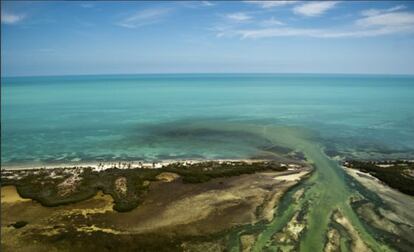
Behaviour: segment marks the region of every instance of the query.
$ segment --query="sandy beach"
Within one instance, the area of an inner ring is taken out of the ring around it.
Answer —
[[[91,168],[97,171],[109,169],[113,168],[124,169],[140,168],[153,169],[161,168],[168,165],[173,164],[178,164],[189,165],[198,164],[206,162],[230,163],[235,162],[255,163],[262,162],[271,162],[276,160],[270,159],[182,159],[178,160],[172,159],[165,159],[167,160],[151,161],[144,160],[126,161],[114,161],[92,162],[82,162],[60,163],[51,163],[39,165],[40,164],[24,164],[4,165],[0,168],[3,170],[19,170],[44,169],[67,168]],[[282,164],[287,167],[292,168],[298,167],[298,162],[293,161],[288,163]]]

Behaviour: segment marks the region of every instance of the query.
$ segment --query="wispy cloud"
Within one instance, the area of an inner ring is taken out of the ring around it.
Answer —
[[[355,23],[357,26],[370,29],[375,29],[382,32],[387,33],[393,33],[405,31],[406,32],[414,32],[414,12],[398,11],[407,8],[403,5],[398,5],[387,9],[372,9],[366,10],[361,12],[362,18],[356,20]]]
[[[293,1],[244,1],[245,3],[254,4],[266,9],[267,8],[271,8],[283,6],[293,4],[299,1],[295,1],[291,0]]]
[[[404,27],[397,27],[393,28],[389,27],[382,27],[378,29],[362,30],[334,31],[336,30],[322,29],[296,28],[286,27],[288,28],[278,28],[260,29],[256,29],[234,30],[226,33],[222,33],[218,34],[219,37],[228,36],[239,36],[245,39],[255,39],[277,37],[303,37],[326,38],[342,38],[371,37],[390,34],[394,33],[407,31],[414,32],[414,28]]]
[[[214,6],[217,6],[218,4],[217,2],[209,1],[179,1],[175,2],[175,3],[177,7],[177,5],[184,7],[184,8],[197,9],[206,8],[210,8]]]
[[[320,31],[316,29],[311,29],[289,28],[265,28],[263,29],[251,29],[237,30],[232,33],[229,33],[229,35],[237,35],[242,37],[243,38],[251,38],[256,39],[260,38],[277,37],[300,36],[316,36],[314,35],[320,32]]]
[[[390,13],[384,13],[376,15],[373,15],[359,19],[356,22],[357,25],[365,27],[377,26],[392,27],[403,27],[410,26],[414,27],[414,14],[409,12],[392,12]]]
[[[262,21],[260,23],[261,26],[269,27],[272,26],[276,26],[285,25],[285,23],[278,20],[273,17],[270,18]]]
[[[96,6],[92,3],[81,3],[79,6],[83,8],[93,8]]]
[[[249,15],[243,12],[237,12],[235,13],[230,13],[225,15],[225,17],[231,21],[240,22],[244,22],[252,19],[252,16]]]
[[[300,15],[311,17],[319,16],[323,14],[327,11],[335,7],[335,5],[339,3],[335,1],[319,1],[317,2],[310,2],[299,5],[294,7],[293,10],[294,13]]]
[[[373,9],[363,10],[361,13],[362,16],[371,16],[380,14],[385,13],[392,12],[404,9],[407,7],[403,5],[398,5],[387,9]]]
[[[307,28],[283,26],[284,27],[263,27],[262,23],[258,23],[256,28],[251,28],[247,29],[230,27],[226,29],[225,28],[218,31],[217,36],[224,37],[239,37],[245,39],[255,39],[277,37],[290,37],[295,36],[321,38],[347,38],[370,37],[401,33],[414,33],[414,12],[408,12],[396,11],[404,8],[389,8],[389,9],[376,12],[378,14],[372,13],[369,16],[365,15],[353,21],[348,27],[323,29],[317,28]]]
[[[25,17],[25,15],[24,14],[20,14],[12,13],[4,11],[1,11],[1,23],[4,24],[10,24],[8,25],[16,24],[22,21]]]
[[[215,4],[213,2],[209,1],[201,1],[201,4],[205,6],[214,6]]]
[[[120,26],[128,28],[136,28],[161,22],[162,21],[171,13],[172,9],[168,8],[150,8],[152,9],[147,9],[136,12],[133,14],[123,19],[120,22],[116,23]]]

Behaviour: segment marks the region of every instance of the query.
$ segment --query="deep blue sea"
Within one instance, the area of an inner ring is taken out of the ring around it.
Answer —
[[[357,158],[414,158],[414,76],[343,75],[295,74],[164,74],[160,75],[118,75],[39,77],[10,77],[1,79],[1,162],[3,166],[18,164],[70,163],[118,160],[149,160],[195,158],[247,158],[263,155],[271,144],[265,136],[266,129],[273,128],[272,134],[295,132],[322,146],[329,156]],[[281,128],[294,131],[276,130]]]

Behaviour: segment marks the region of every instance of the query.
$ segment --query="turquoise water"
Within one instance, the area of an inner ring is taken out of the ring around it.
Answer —
[[[254,233],[258,235],[252,251],[277,251],[287,246],[273,239],[273,235],[282,231],[294,214],[302,210],[307,229],[296,245],[300,251],[323,251],[326,235],[333,211],[340,211],[372,251],[393,251],[394,244],[386,244],[378,232],[369,231],[348,202],[352,196],[360,196],[363,188],[355,189],[332,157],[365,158],[414,158],[414,77],[402,76],[301,75],[156,75],[12,78],[2,79],[2,165],[30,164],[75,163],[88,161],[142,159],[149,160],[195,158],[238,158],[261,157],[272,154],[281,147],[299,151],[316,167],[311,177],[305,180],[283,197],[272,222],[243,226],[232,230],[227,237],[229,251],[239,251],[240,235]],[[292,198],[293,192],[304,188],[304,196],[296,203]],[[408,242],[410,237],[397,237]],[[377,208],[384,205],[373,201]]]
[[[260,127],[275,126],[295,127],[308,132],[314,141],[323,145],[326,154],[362,158],[377,158],[414,157],[414,76],[323,75],[225,74],[178,74],[174,75],[132,75],[33,77],[18,77],[2,78],[1,109],[1,159],[2,165],[80,162],[84,161],[140,159],[151,160],[170,158],[242,158],[256,155],[271,144],[266,138],[247,133],[242,130],[226,131],[210,127],[219,123],[252,124]]]

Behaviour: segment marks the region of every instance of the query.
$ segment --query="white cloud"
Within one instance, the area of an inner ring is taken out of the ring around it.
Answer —
[[[201,4],[205,6],[214,6],[215,4],[210,1],[201,1]]]
[[[242,29],[235,29],[231,27],[220,31],[218,36],[240,37],[246,39],[255,39],[277,37],[290,37],[295,36],[321,38],[347,38],[370,37],[378,36],[401,33],[414,33],[414,12],[390,12],[364,17],[356,20],[352,26],[346,29],[318,29],[306,28],[286,27],[288,26],[281,27]]]
[[[269,19],[264,20],[259,24],[262,26],[277,26],[284,25],[284,23],[278,20],[273,17],[272,17]]]
[[[119,22],[117,24],[123,27],[130,28],[136,28],[156,23],[161,22],[171,11],[171,9],[164,8],[160,8],[154,9],[156,8],[152,9],[147,9],[139,11],[130,16],[125,18]]]
[[[249,20],[249,26],[243,25],[247,22],[238,22],[222,25],[214,30],[218,37],[239,37],[243,39],[255,39],[277,37],[293,37],[334,38],[356,38],[381,36],[393,34],[405,34],[414,33],[414,12],[400,11],[407,8],[401,4],[390,8],[380,10],[376,9],[361,13],[362,16],[346,26],[326,28],[293,27],[281,22],[273,17],[266,19],[253,22],[252,18],[244,13],[234,13],[230,18],[240,21],[245,21]],[[321,15],[335,6],[338,2],[327,2],[312,2],[302,3],[293,8],[295,13],[300,15],[311,16]]]
[[[16,14],[3,11],[1,13],[1,23],[6,24],[16,24],[22,21],[25,17],[25,15],[21,14]]]
[[[387,12],[391,12],[404,9],[407,8],[406,6],[402,5],[398,5],[393,7],[392,7],[386,10]]]
[[[285,28],[279,28],[257,29],[244,29],[228,31],[225,33],[221,33],[217,36],[238,36],[245,39],[255,39],[277,37],[303,37],[326,38],[344,38],[371,37],[390,34],[401,32],[414,32],[414,27],[382,27],[378,29],[354,30],[334,31],[336,30],[322,29],[296,28],[287,27]]]
[[[357,20],[356,23],[357,25],[365,27],[376,26],[392,27],[397,26],[401,27],[408,26],[413,26],[414,28],[414,13],[406,12],[392,12],[390,13],[386,13],[375,15],[368,16]]]
[[[260,38],[277,37],[300,36],[312,36],[318,32],[318,30],[308,29],[285,28],[268,28],[266,29],[261,29],[243,30],[239,30],[235,31],[233,35],[238,35],[242,37],[243,38],[251,38],[256,39]]]
[[[407,7],[403,5],[398,5],[387,9],[370,9],[362,11],[361,14],[363,16],[371,16],[380,14],[390,12],[392,12],[404,9]]]
[[[243,12],[239,12],[235,13],[232,13],[225,15],[226,18],[232,21],[238,22],[242,22],[247,21],[252,19],[253,18],[249,15]]]
[[[293,4],[297,2],[298,1],[243,1],[250,4],[255,4],[263,8],[270,8],[282,6]]]
[[[339,2],[331,1],[319,1],[317,2],[308,2],[294,7],[293,10],[295,14],[311,17],[319,16],[323,14],[327,11],[335,7],[335,5]]]

